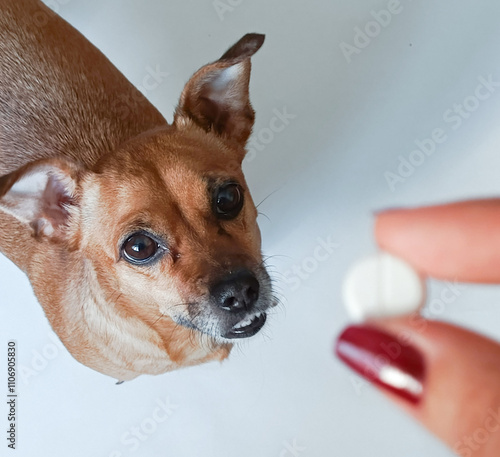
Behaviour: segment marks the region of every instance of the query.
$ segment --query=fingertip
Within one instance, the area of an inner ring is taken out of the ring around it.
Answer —
[[[408,247],[411,253],[411,246],[416,242],[415,223],[417,222],[414,217],[415,209],[389,209],[376,214],[374,228],[374,233],[376,242],[381,249],[408,260]]]
[[[423,275],[443,279],[471,282],[492,283],[500,281],[500,252],[491,246],[500,246],[500,199],[459,202],[442,205],[409,209],[400,209],[383,211],[376,214],[374,231],[377,244],[384,250],[407,261]]]
[[[479,452],[471,455],[491,456],[488,450],[497,449],[500,445],[500,396],[499,392],[500,378],[500,346],[497,342],[471,331],[442,322],[429,321],[413,316],[374,321],[369,324],[382,331],[390,334],[411,347],[421,355],[425,363],[426,373],[422,398],[418,404],[411,404],[390,392],[389,397],[416,419],[423,423],[428,429],[454,449],[461,447],[467,448],[467,442],[473,442]],[[476,433],[486,422],[491,420],[491,411],[495,411],[495,428],[499,433],[492,433],[481,443],[474,438]]]

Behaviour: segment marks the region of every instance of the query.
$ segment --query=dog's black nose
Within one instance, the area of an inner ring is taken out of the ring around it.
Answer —
[[[224,310],[233,312],[242,311],[250,311],[258,300],[259,296],[259,283],[255,276],[248,270],[242,270],[227,277],[215,285],[211,290],[211,294],[217,305]]]

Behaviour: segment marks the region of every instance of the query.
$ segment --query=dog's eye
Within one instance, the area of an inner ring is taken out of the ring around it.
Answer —
[[[146,263],[152,259],[158,251],[159,245],[154,239],[142,233],[138,233],[129,237],[124,243],[122,247],[123,256],[130,263],[138,265]]]
[[[244,199],[243,196],[243,191],[237,183],[231,182],[223,185],[216,190],[214,200],[215,212],[218,218],[227,220],[234,219],[240,212],[243,206]]]

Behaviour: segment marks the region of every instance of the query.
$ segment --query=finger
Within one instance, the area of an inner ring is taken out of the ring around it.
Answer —
[[[475,333],[446,324],[414,318],[403,318],[373,322],[362,326],[350,327],[340,336],[336,348],[337,355],[360,374],[382,388],[392,400],[402,407],[454,450],[458,455],[466,457],[495,457],[499,455],[500,445],[500,345]]]
[[[465,202],[406,210],[393,210],[380,213],[376,218],[375,237],[380,247],[388,252],[405,259],[426,275],[438,278],[467,282],[496,283],[500,282],[500,199]]]

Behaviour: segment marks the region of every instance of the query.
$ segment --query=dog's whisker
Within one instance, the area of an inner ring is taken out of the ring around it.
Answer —
[[[260,203],[256,205],[256,208],[260,208],[258,207],[265,202],[268,199],[276,193],[281,190],[282,187],[280,187],[272,192],[263,199]]]
[[[264,213],[259,211],[258,214],[259,216],[263,216],[264,217],[270,222],[272,222],[270,218]]]

